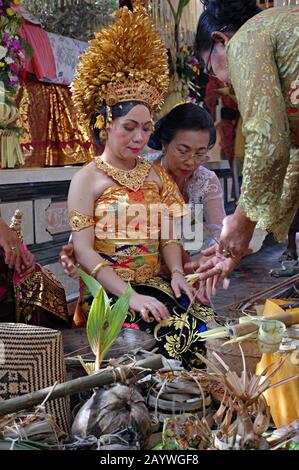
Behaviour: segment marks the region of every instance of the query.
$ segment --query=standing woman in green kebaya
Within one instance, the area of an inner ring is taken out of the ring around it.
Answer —
[[[280,241],[285,238],[299,204],[298,178],[299,170],[299,6],[266,9],[263,13],[257,6],[255,0],[202,0],[205,8],[199,20],[196,38],[197,53],[205,63],[207,73],[231,84],[234,90],[243,122],[243,133],[246,140],[242,190],[238,206],[234,214],[225,218],[219,243],[206,252],[211,258],[199,271],[203,280],[215,275],[215,285],[219,285],[221,279],[231,272],[246,251],[256,226],[273,233]]]

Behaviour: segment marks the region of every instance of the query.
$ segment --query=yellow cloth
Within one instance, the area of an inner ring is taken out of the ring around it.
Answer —
[[[229,42],[227,50],[227,60],[230,78],[236,95],[239,110],[243,119],[243,133],[246,140],[242,190],[240,204],[250,219],[258,222],[258,228],[271,231],[281,240],[286,236],[299,204],[298,191],[299,167],[299,64],[299,37],[298,33],[299,9],[286,7],[265,10],[245,23]]]
[[[271,414],[274,422],[277,427],[288,424],[299,418],[299,378],[298,378],[276,388],[272,388],[264,393],[267,403],[270,407]],[[262,358],[257,367],[256,373],[261,374],[269,365],[274,364],[269,373],[277,366],[282,359],[286,361],[272,379],[272,383],[276,383],[289,377],[299,374],[299,351],[293,352],[285,352],[283,353],[277,352],[273,354],[263,354]],[[264,316],[268,316],[285,313],[279,306],[290,302],[289,301],[279,300],[274,300],[267,300],[264,311]],[[298,312],[298,309],[290,309],[287,313]]]

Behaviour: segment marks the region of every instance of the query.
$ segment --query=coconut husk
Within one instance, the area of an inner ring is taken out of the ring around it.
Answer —
[[[151,420],[144,400],[140,393],[135,388],[117,384],[109,389],[96,391],[93,395],[81,408],[75,418],[71,432],[73,436],[85,438],[92,435],[98,438],[104,435],[114,435],[125,429],[131,428],[135,430],[141,447],[145,444],[151,432]]]

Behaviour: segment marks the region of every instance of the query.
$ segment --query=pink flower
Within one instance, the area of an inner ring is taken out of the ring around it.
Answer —
[[[16,63],[11,63],[13,64],[9,64],[9,67],[12,72],[16,72],[18,71],[18,67]]]
[[[20,41],[18,39],[14,39],[11,43],[11,48],[15,51],[19,52],[22,49]]]

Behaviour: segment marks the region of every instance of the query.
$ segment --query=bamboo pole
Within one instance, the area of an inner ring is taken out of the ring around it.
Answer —
[[[163,367],[162,359],[162,355],[153,355],[148,358],[138,361],[134,365],[124,366],[106,370],[104,369],[90,376],[79,378],[63,383],[57,384],[51,394],[52,386],[14,398],[0,402],[0,417],[12,413],[27,409],[42,403],[50,393],[48,400],[52,400],[88,390],[110,384],[123,381],[124,377],[127,379],[132,377],[138,373],[140,368],[151,370],[157,370]]]

